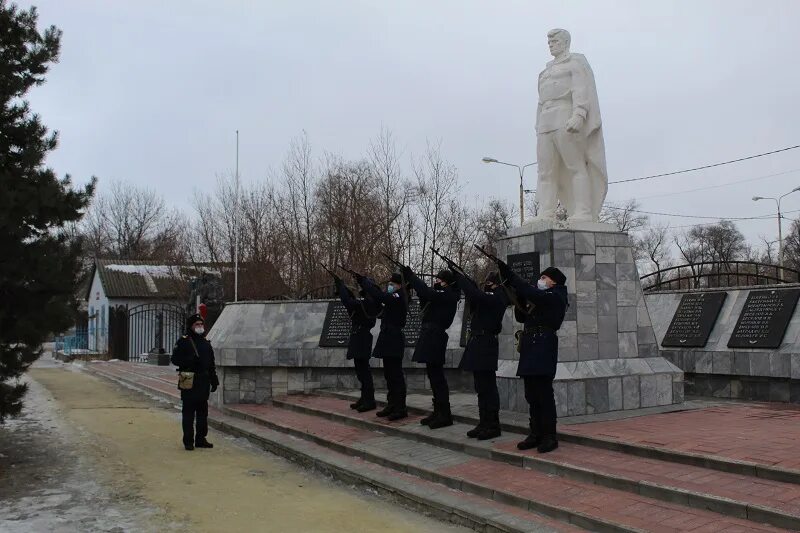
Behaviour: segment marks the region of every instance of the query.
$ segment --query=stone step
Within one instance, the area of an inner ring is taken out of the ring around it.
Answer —
[[[788,483],[800,484],[800,469],[794,468],[794,463],[787,467],[776,466],[750,459],[734,458],[708,452],[702,453],[631,439],[627,439],[623,436],[609,436],[582,430],[590,424],[577,424],[571,425],[559,424],[558,440],[641,457],[711,469],[729,473]],[[502,427],[504,431],[526,434],[528,429],[523,416],[518,413],[502,412],[501,417]],[[474,426],[477,422],[477,407],[454,409],[454,420]],[[358,397],[358,392],[348,391],[317,390],[316,394],[346,399],[352,401]],[[429,404],[428,400],[415,404],[409,404],[409,411],[424,415],[430,412]],[[379,393],[375,397],[380,405],[385,405],[385,394]],[[758,455],[758,441],[754,438],[751,443],[756,450],[753,455]],[[800,454],[790,451],[796,458],[800,462]],[[793,450],[795,444],[787,444],[787,448]],[[606,427],[610,422],[600,422]]]
[[[223,410],[228,414],[240,416],[244,419],[375,463],[446,485],[452,488],[538,512],[595,531],[684,531],[713,526],[714,530],[777,531],[781,529],[705,510],[692,508],[624,491],[552,475],[538,470],[531,470],[418,441],[384,431],[356,427],[320,416],[306,414],[274,405],[239,405]],[[403,424],[418,423],[420,417],[414,416]]]
[[[584,529],[512,505],[475,495],[453,490],[440,484],[354,457],[311,442],[306,439],[298,439],[284,431],[275,431],[265,426],[244,420],[239,416],[229,416],[212,407],[209,411],[209,425],[228,434],[245,438],[262,449],[295,462],[306,468],[318,471],[339,481],[377,494],[385,499],[439,519],[479,531],[513,533],[575,533]],[[110,365],[92,366],[86,368],[93,374],[180,406],[180,393],[170,382]]]
[[[458,423],[450,427],[432,430],[413,421],[388,422],[375,416],[374,412],[359,413],[349,408],[349,400],[327,396],[290,396],[272,400],[275,405],[345,423],[351,426],[379,431],[479,457],[553,474],[695,508],[706,509],[760,523],[767,523],[780,527],[800,530],[800,486],[791,484],[654,459],[648,459],[622,453],[563,442],[557,451],[539,455],[535,450],[523,451],[516,450],[516,444],[521,438],[521,434],[511,433],[489,441],[478,441],[464,435],[473,426]]]

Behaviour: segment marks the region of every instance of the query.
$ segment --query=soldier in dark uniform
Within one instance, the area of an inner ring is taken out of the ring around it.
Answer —
[[[208,401],[210,393],[216,391],[219,381],[215,366],[214,352],[210,342],[205,337],[204,320],[201,315],[196,314],[189,317],[187,321],[187,334],[178,339],[172,353],[171,362],[178,367],[178,372],[194,372],[193,388],[186,390],[181,389],[183,441],[186,450],[192,450],[196,447],[201,448],[214,448],[206,439],[208,428]],[[196,434],[194,430],[196,418]]]
[[[367,295],[363,289],[360,292],[361,298],[356,298],[352,292],[337,275],[334,280],[339,296],[349,315],[352,323],[346,359],[353,359],[357,377],[361,385],[361,395],[358,401],[349,406],[359,412],[369,411],[376,408],[372,375],[369,362],[372,349],[372,334],[370,330],[374,327],[377,317],[381,310],[381,305]]]
[[[387,285],[387,290],[383,291],[370,279],[360,275],[356,276],[356,280],[369,296],[375,301],[383,305],[383,310],[380,316],[381,320],[380,331],[371,356],[383,359],[384,376],[387,386],[387,406],[376,414],[380,417],[385,417],[389,420],[398,420],[408,416],[406,404],[406,383],[402,365],[405,348],[405,339],[403,331],[406,321],[408,302],[407,293],[403,287],[402,276],[398,273],[393,273]]]
[[[532,303],[524,319],[524,329],[520,339],[520,357],[517,374],[524,379],[526,399],[530,407],[530,433],[526,439],[518,443],[517,447],[522,450],[536,447],[540,453],[546,453],[558,447],[556,432],[556,409],[553,390],[553,385],[558,357],[558,339],[556,332],[562,324],[568,304],[565,274],[555,267],[549,267],[542,272],[535,286],[530,284],[512,272],[506,263],[499,263],[501,276],[520,299]]]
[[[460,297],[460,291],[455,285],[455,278],[452,271],[445,269],[438,272],[432,288],[423,282],[410,267],[405,267],[403,274],[417,293],[421,310],[421,324],[419,337],[411,361],[425,363],[433,397],[433,412],[419,422],[433,429],[453,425],[449,399],[449,387],[444,373],[445,355],[448,339],[447,329],[452,325]]]
[[[455,270],[458,286],[463,290],[469,306],[470,328],[468,341],[459,368],[473,373],[475,390],[478,396],[479,422],[475,428],[467,432],[468,437],[485,440],[501,436],[499,414],[500,405],[496,379],[499,353],[498,336],[502,330],[502,323],[509,300],[503,288],[499,286],[499,275],[495,272],[489,273],[481,290],[476,283]]]

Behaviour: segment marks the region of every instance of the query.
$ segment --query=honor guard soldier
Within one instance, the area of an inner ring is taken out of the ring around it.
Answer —
[[[353,360],[357,377],[361,386],[361,394],[359,400],[349,406],[359,412],[369,411],[376,408],[373,380],[369,360],[371,355],[373,338],[371,330],[376,325],[376,318],[381,311],[381,305],[367,295],[363,289],[360,290],[360,298],[356,298],[353,293],[337,275],[334,280],[340,299],[347,310],[351,320],[351,329],[346,357]]]
[[[387,285],[386,291],[382,291],[372,280],[361,275],[356,276],[356,280],[370,298],[382,305],[380,331],[371,356],[383,359],[384,375],[387,387],[387,406],[376,414],[380,417],[385,417],[389,420],[398,420],[408,416],[406,404],[406,383],[402,364],[405,348],[405,337],[403,332],[406,322],[408,303],[408,296],[403,286],[402,276],[398,273],[393,273]]]
[[[432,288],[423,282],[410,267],[405,267],[403,274],[417,293],[421,309],[421,324],[419,337],[411,361],[425,363],[433,397],[433,412],[419,422],[433,429],[449,426],[453,424],[450,406],[448,384],[444,373],[445,355],[448,339],[447,329],[452,325],[460,297],[460,291],[455,285],[455,277],[452,271],[445,269],[438,272]]]
[[[523,378],[525,387],[525,397],[530,407],[530,434],[516,446],[522,450],[536,447],[540,453],[546,453],[558,447],[556,432],[556,409],[553,390],[553,385],[558,357],[558,338],[556,334],[563,321],[568,304],[565,274],[555,267],[549,267],[542,271],[536,285],[531,285],[517,275],[504,263],[499,263],[501,277],[516,294],[519,300],[524,300],[530,303],[524,317],[524,327],[519,342],[520,359],[518,366],[517,375]]]
[[[498,336],[502,330],[502,324],[506,309],[510,303],[505,291],[499,284],[499,275],[495,272],[489,272],[481,290],[475,282],[458,271],[454,270],[458,285],[464,293],[469,306],[469,321],[470,327],[467,344],[459,368],[473,373],[474,387],[478,397],[479,423],[475,428],[467,432],[467,437],[485,440],[501,436],[501,430],[499,416],[500,404],[496,380],[499,352]]]
[[[205,337],[205,329],[203,316],[196,314],[189,317],[187,321],[187,333],[178,339],[171,356],[171,363],[178,367],[178,373],[194,373],[190,388],[181,388],[183,441],[186,450],[192,450],[196,448],[214,448],[206,439],[208,431],[208,400],[211,392],[215,392],[219,384],[219,380],[216,373],[214,352],[210,342]],[[194,430],[196,418],[196,434]]]

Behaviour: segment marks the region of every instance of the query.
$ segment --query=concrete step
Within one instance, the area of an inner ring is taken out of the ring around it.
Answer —
[[[443,484],[455,489],[541,513],[593,531],[683,531],[714,526],[714,530],[777,531],[781,529],[705,510],[697,509],[636,494],[515,466],[491,459],[472,456],[465,452],[447,449],[393,433],[384,428],[372,429],[360,428],[325,417],[301,412],[276,405],[239,405],[224,409],[225,413],[287,433],[362,459]],[[403,424],[418,424],[419,417],[403,420]]]
[[[375,493],[385,499],[444,521],[471,528],[477,531],[512,533],[575,533],[584,529],[513,505],[452,489],[441,484],[355,457],[312,442],[308,439],[299,439],[285,431],[276,431],[261,423],[250,422],[239,416],[230,416],[212,407],[209,410],[209,425],[226,433],[245,438],[263,449],[352,486]],[[144,373],[130,370],[121,365],[92,365],[85,368],[91,373],[178,406],[180,402],[179,392],[172,382]]]
[[[563,442],[557,451],[539,455],[535,450],[519,451],[515,445],[523,436],[512,432],[486,442],[468,438],[465,434],[472,426],[460,423],[433,431],[413,421],[388,422],[375,416],[373,412],[359,413],[349,408],[350,400],[321,396],[289,396],[272,401],[278,406],[344,423],[354,427],[379,431],[470,455],[616,489],[698,509],[705,509],[759,523],[767,523],[780,527],[800,530],[800,485],[761,479],[754,477],[636,456]]]
[[[651,444],[600,435],[582,431],[583,424],[568,425],[559,424],[558,438],[560,442],[567,442],[640,457],[704,468],[787,483],[800,484],[800,469],[780,467],[752,460],[727,457],[709,452],[701,453]],[[527,435],[528,429],[524,416],[518,413],[501,412],[502,430]],[[454,409],[454,420],[474,426],[477,422],[477,407]],[[318,390],[316,394],[346,399],[352,401],[358,397],[358,393],[353,391]],[[430,412],[430,402],[426,401],[408,405],[410,412],[424,415]],[[385,394],[379,392],[375,397],[380,405],[385,405]]]

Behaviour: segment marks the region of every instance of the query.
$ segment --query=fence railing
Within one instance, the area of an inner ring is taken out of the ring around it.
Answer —
[[[640,280],[644,291],[674,290],[708,288],[724,288],[742,286],[769,285],[800,282],[800,271],[790,268],[777,265],[746,261],[727,261],[725,262],[701,262],[676,266],[663,269],[641,276]]]

